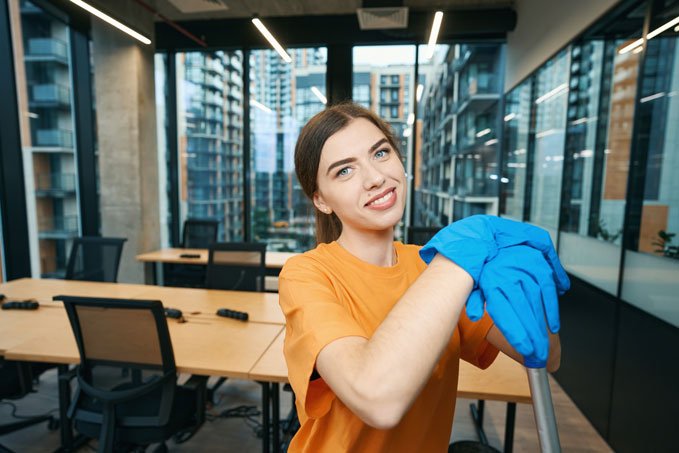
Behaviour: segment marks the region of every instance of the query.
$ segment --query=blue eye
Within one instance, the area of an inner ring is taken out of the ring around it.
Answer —
[[[376,159],[377,158],[381,158],[385,157],[389,154],[390,150],[385,148],[385,149],[378,150],[375,154]]]
[[[350,172],[350,168],[348,167],[344,167],[337,172],[336,175],[337,176],[339,177],[348,175]]]

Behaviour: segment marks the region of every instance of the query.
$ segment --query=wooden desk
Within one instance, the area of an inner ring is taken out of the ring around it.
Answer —
[[[248,312],[250,322],[268,323],[285,325],[285,318],[279,306],[277,294],[252,292],[212,290],[188,288],[177,288],[154,286],[146,286],[144,291],[139,294],[139,298],[155,300],[162,300],[164,307],[179,308],[188,320],[192,317],[191,313],[200,312],[199,317],[203,317],[207,315],[214,317],[218,308],[226,308],[234,310]]]
[[[208,261],[208,249],[202,249],[168,248],[140,254],[136,256],[136,259],[144,263],[145,271],[145,283],[150,284],[163,284],[162,269],[162,264],[189,264],[206,266]],[[265,284],[267,291],[277,291],[277,276],[283,266],[288,259],[299,253],[281,252],[267,252],[265,258],[266,262],[267,274]],[[181,258],[181,254],[192,254],[199,256],[195,258]]]
[[[34,279],[24,279],[0,284],[0,292],[12,299],[37,298],[41,305],[37,310],[0,310],[0,355],[11,360],[58,363],[60,375],[68,371],[68,365],[80,362],[77,346],[65,311],[60,303],[52,301],[54,294],[149,299],[158,299],[175,308],[186,304],[190,310],[195,305],[210,308],[210,312],[200,316],[186,315],[187,322],[181,323],[173,319],[167,319],[178,372],[193,374],[248,379],[249,373],[261,356],[284,329],[282,315],[277,303],[277,296],[269,294],[211,290],[163,288],[154,286]],[[59,379],[59,409],[62,422],[62,446],[70,447],[74,445],[71,429],[67,422],[66,411],[70,401],[70,386]],[[251,313],[251,322],[245,322],[216,316],[212,310],[214,304],[236,309],[245,309]],[[268,383],[263,391],[264,425],[269,425],[268,403],[270,399]],[[263,436],[264,451],[269,451],[269,437]]]

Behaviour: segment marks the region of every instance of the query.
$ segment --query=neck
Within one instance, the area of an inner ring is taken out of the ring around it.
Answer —
[[[365,262],[382,267],[389,267],[396,264],[396,253],[393,245],[394,235],[393,229],[382,231],[361,232],[360,234],[353,234],[345,229],[337,240],[338,244],[355,256]]]

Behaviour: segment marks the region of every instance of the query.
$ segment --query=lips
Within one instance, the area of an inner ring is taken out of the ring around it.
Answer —
[[[390,207],[394,204],[396,199],[396,195],[395,188],[390,188],[375,196],[370,199],[365,205],[367,207],[373,209],[385,209]],[[383,200],[381,199],[386,198]]]

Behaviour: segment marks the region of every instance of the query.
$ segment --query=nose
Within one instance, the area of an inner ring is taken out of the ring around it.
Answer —
[[[373,164],[368,164],[364,173],[364,189],[369,190],[381,187],[385,183],[386,179],[383,173]]]

